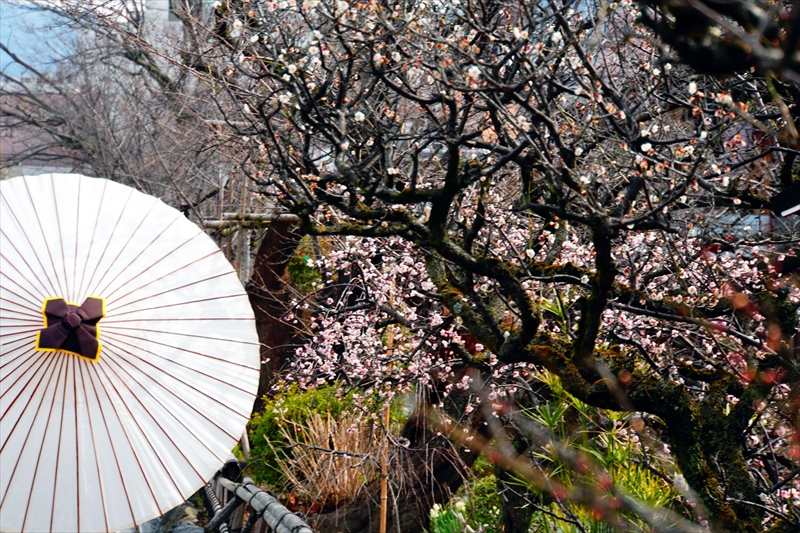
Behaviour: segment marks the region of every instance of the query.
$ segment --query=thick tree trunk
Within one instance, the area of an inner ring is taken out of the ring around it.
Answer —
[[[291,294],[288,287],[291,282],[287,270],[287,265],[299,243],[301,235],[295,222],[275,221],[270,226],[261,242],[255,259],[252,277],[247,286],[247,291],[255,313],[257,333],[262,346],[261,353],[262,365],[257,398],[252,412],[259,412],[263,407],[263,398],[269,391],[273,378],[294,352],[295,329],[281,320],[291,299]]]
[[[502,506],[503,533],[528,533],[533,516],[534,511],[525,495],[520,492],[525,490],[520,485],[518,479],[513,474],[507,470],[497,467],[495,469],[496,483]]]

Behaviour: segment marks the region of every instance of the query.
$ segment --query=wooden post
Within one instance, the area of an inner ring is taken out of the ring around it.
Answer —
[[[386,533],[387,526],[388,506],[388,489],[389,461],[388,462],[389,446],[390,416],[390,401],[387,401],[383,407],[383,420],[385,435],[381,457],[381,480],[380,487],[381,491],[380,500],[380,512],[379,533]],[[389,325],[386,332],[387,336],[386,345],[387,356],[391,354],[393,349],[394,332],[393,327]]]
[[[237,240],[237,252],[236,271],[243,285],[246,284],[247,269],[245,262],[249,257],[245,260],[245,254],[249,254],[249,249],[249,244],[245,238],[245,220],[247,215],[248,197],[248,177],[246,173],[242,173],[242,184],[240,209]],[[247,251],[244,250],[245,246],[248,247]]]
[[[224,176],[224,171],[220,169],[218,178],[219,185],[219,189],[217,201],[217,219],[222,220],[223,215],[225,208],[224,204],[225,196],[225,188],[227,181]]]
[[[246,461],[248,460],[250,455],[250,446],[249,439],[246,427],[241,437],[240,442],[240,447],[242,455]]]
[[[388,506],[388,469],[389,436],[390,414],[389,404],[384,405],[383,421],[386,433],[382,451],[381,464],[381,490],[380,501],[381,505],[380,512],[380,524],[379,529],[380,533],[386,533],[387,526]]]

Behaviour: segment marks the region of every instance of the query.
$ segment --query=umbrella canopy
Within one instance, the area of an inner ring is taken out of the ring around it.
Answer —
[[[69,173],[9,179],[0,184],[0,531],[57,531],[70,532],[117,531],[150,519],[183,502],[218,470],[241,436],[249,417],[258,385],[259,348],[252,309],[234,270],[212,240],[179,212],[155,198],[113,182]]]

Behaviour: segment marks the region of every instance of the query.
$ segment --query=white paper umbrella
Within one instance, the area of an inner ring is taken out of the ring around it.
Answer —
[[[213,241],[179,212],[159,200],[113,182],[71,174],[54,174],[12,179],[0,182],[0,530],[33,532],[52,531],[69,532],[116,531],[146,521],[183,502],[215,473],[235,446],[248,420],[258,386],[259,350],[252,308],[235,272]]]

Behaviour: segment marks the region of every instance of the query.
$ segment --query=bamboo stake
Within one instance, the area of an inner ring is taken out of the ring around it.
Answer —
[[[239,219],[238,224],[237,247],[237,253],[236,270],[239,278],[244,286],[246,279],[247,271],[244,264],[245,260],[244,254],[250,251],[245,252],[244,248],[246,244],[244,237],[245,230],[244,227],[245,218],[247,211],[248,187],[248,177],[246,173],[243,173],[242,180],[242,187]]]
[[[380,524],[379,529],[380,533],[386,533],[388,509],[388,462],[389,440],[388,436],[390,420],[390,411],[388,403],[384,407],[384,415],[383,420],[385,428],[386,434],[382,449],[381,466],[381,491],[380,500],[381,504],[380,513]]]
[[[244,227],[249,229],[262,227],[271,222],[288,222],[295,223],[299,222],[299,217],[291,214],[245,214],[244,219]],[[221,219],[205,219],[203,223],[206,229],[223,229],[227,228],[238,227],[241,215],[238,213],[232,214],[228,213],[224,213]]]
[[[381,481],[380,486],[381,490],[380,501],[380,514],[379,533],[386,533],[388,510],[388,464],[389,442],[390,412],[390,401],[387,401],[384,406],[383,421],[385,432],[385,439],[382,447],[381,462]],[[394,331],[391,325],[387,327],[387,339],[386,344],[387,352],[391,351],[393,347]]]

